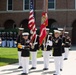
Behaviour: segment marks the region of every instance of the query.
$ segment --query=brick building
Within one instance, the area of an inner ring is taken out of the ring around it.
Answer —
[[[49,22],[49,26],[47,27],[51,28],[62,27],[66,27],[66,30],[70,32],[70,35],[72,39],[72,43],[75,44],[76,44],[76,34],[75,36],[76,30],[76,0],[48,0],[48,12]],[[0,0],[0,28],[6,28],[4,29],[9,28],[13,28],[20,27],[21,24],[24,28],[28,29],[26,28],[28,28],[28,24],[29,10],[29,5],[30,1],[28,0]],[[38,28],[40,27],[41,19],[41,15],[43,8],[43,0],[34,0],[35,12],[36,23],[36,27]]]

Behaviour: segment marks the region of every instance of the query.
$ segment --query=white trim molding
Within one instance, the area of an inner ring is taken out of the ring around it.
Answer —
[[[75,1],[75,10],[76,8],[76,0]]]
[[[15,10],[11,11],[0,11],[0,13],[20,13],[25,12],[29,12],[31,10],[24,10],[26,11],[20,10]],[[56,12],[56,11],[63,12],[61,11],[66,12],[64,11],[72,12],[70,11],[76,12],[76,10],[74,9],[62,9],[50,10],[48,8],[48,12],[53,12],[51,11]],[[44,10],[35,10],[35,12],[42,12]]]
[[[25,9],[24,10],[25,7],[24,6],[25,0],[23,0],[23,12]]]

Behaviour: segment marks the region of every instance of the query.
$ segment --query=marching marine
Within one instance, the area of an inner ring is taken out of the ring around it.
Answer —
[[[31,69],[36,69],[37,61],[37,50],[39,50],[39,37],[36,33],[36,35],[35,39],[33,43],[30,51],[31,55],[32,66]]]
[[[61,33],[60,32],[60,37],[62,40],[62,58],[60,64],[61,64],[60,69],[61,72],[63,69],[63,63],[65,50],[64,51],[65,43],[65,37],[64,32],[65,32],[63,28],[58,28],[58,29]]]
[[[45,41],[44,39],[43,48],[43,56],[44,62],[44,66],[43,70],[48,70],[49,66],[49,58],[50,52],[50,48],[52,45],[52,43],[49,39],[49,34],[48,36],[49,32],[49,30],[50,29],[46,28],[47,34]]]
[[[21,60],[23,69],[23,73],[20,75],[28,75],[29,71],[29,62],[30,50],[31,46],[29,38],[28,40],[29,33],[25,32],[23,33],[22,34],[23,38],[21,44],[18,45],[18,48],[22,49],[21,56]]]
[[[22,40],[22,34],[24,30],[24,28],[19,28],[19,31],[18,36],[16,40],[17,43],[18,53],[19,65],[18,69],[22,68],[21,57],[21,53],[22,49],[18,48],[18,45],[21,44]]]
[[[6,33],[4,32],[2,32],[2,47],[5,47],[6,45]]]
[[[68,34],[69,34],[69,32],[65,32],[65,49],[64,60],[67,60],[68,58],[69,50],[70,45],[71,47],[71,40]]]
[[[53,53],[55,65],[55,70],[56,70],[55,74],[52,75],[60,75],[60,65],[62,64],[60,64],[62,57],[62,39],[60,37],[60,31],[56,30],[54,30],[54,34],[53,43]]]

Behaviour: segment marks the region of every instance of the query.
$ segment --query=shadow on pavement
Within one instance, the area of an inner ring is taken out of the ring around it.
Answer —
[[[23,70],[21,69],[14,68],[12,69],[6,69],[1,71],[7,71],[7,73],[2,73],[3,75],[6,74],[10,74],[20,72]]]
[[[41,70],[35,70],[31,71],[30,69],[29,75],[31,73],[39,72],[43,72],[42,68]]]
[[[13,71],[18,69],[19,68],[14,68],[12,69],[5,69],[0,71]]]
[[[55,73],[55,71],[46,71],[48,72],[43,72],[42,75],[51,74]]]
[[[71,46],[70,50],[73,50],[71,51],[76,50],[76,46]]]
[[[43,64],[45,62],[41,61],[37,61],[37,64]],[[54,63],[54,61],[49,61],[49,63]],[[31,60],[30,63],[31,65]]]
[[[0,62],[4,62],[9,64],[16,63],[18,60],[19,59],[7,58],[0,57]]]

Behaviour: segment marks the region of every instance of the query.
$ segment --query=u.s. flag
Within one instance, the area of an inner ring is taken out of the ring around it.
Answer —
[[[33,0],[30,0],[30,11],[29,18],[28,27],[30,30],[31,35],[32,33],[31,40],[32,41],[35,39],[36,35],[36,28],[34,15],[34,9]]]

